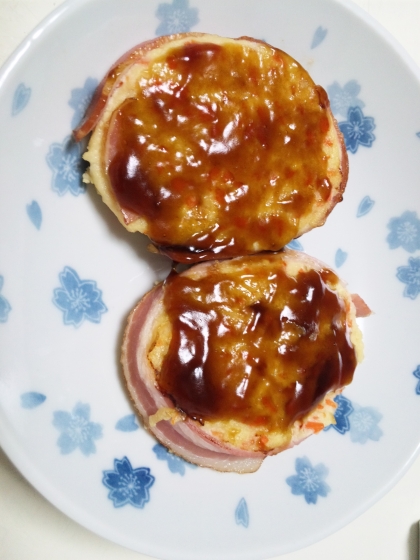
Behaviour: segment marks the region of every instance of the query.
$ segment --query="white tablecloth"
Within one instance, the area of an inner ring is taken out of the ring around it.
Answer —
[[[146,560],[146,556],[131,551],[109,542],[91,533],[68,518],[49,503],[30,486],[0,449],[0,560]],[[281,556],[281,560],[331,560],[418,560],[418,522],[420,518],[420,456],[407,473],[389,493],[364,514],[344,528],[326,539],[305,549]],[[356,0],[357,4],[367,11],[395,36],[420,67],[420,0]],[[61,0],[0,0],[0,66],[31,30],[50,12],[60,4]],[[410,429],[418,429],[417,425]]]

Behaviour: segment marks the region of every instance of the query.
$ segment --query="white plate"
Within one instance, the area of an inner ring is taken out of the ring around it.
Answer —
[[[420,309],[420,79],[415,67],[393,41],[352,4],[330,0],[212,0],[142,0],[78,0],[65,3],[33,32],[2,69],[0,83],[0,443],[23,474],[48,499],[75,520],[103,536],[137,551],[164,559],[249,559],[266,558],[309,545],[349,522],[383,495],[410,465],[419,447],[420,389],[419,313]],[[118,364],[121,335],[127,313],[152,284],[168,272],[168,260],[146,252],[147,241],[140,235],[127,234],[94,193],[80,188],[79,149],[66,150],[66,139],[85,108],[87,97],[113,61],[133,45],[158,34],[189,29],[231,36],[248,35],[264,39],[296,57],[330,94],[332,108],[346,136],[350,161],[350,178],[344,200],[330,216],[325,226],[299,239],[302,249],[334,266],[353,292],[361,294],[375,312],[373,316],[360,322],[365,337],[366,357],[340,404],[337,426],[278,456],[267,459],[257,473],[250,475],[222,474],[190,466],[168,455],[138,426],[122,382]],[[81,313],[83,302],[91,302],[90,312]],[[123,484],[119,492],[112,488],[115,483]]]

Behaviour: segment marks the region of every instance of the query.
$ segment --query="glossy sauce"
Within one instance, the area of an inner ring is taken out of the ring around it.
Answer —
[[[193,260],[215,256],[231,256],[281,248],[297,235],[300,217],[311,212],[314,203],[328,200],[332,189],[327,174],[327,158],[323,152],[323,144],[329,129],[327,114],[328,101],[325,92],[314,84],[304,69],[285,53],[267,45],[258,50],[236,43],[226,45],[192,42],[172,50],[151,64],[140,81],[137,95],[125,101],[113,114],[108,131],[107,169],[111,185],[128,223],[135,216],[147,220],[147,233],[157,245],[170,248],[177,252],[194,255]]]
[[[200,421],[233,419],[272,430],[285,430],[297,419],[304,415],[330,391],[351,382],[356,364],[355,350],[349,338],[345,305],[331,288],[338,280],[330,270],[299,272],[296,277],[288,277],[282,263],[274,257],[268,256],[261,261],[252,257],[243,258],[241,266],[226,264],[213,266],[212,272],[198,281],[183,275],[169,277],[164,289],[164,305],[172,326],[172,337],[169,349],[157,378],[161,391],[172,399],[175,405],[190,417]]]

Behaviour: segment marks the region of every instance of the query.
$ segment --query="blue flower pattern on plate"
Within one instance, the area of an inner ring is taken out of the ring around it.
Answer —
[[[169,469],[173,473],[178,473],[183,477],[186,471],[186,466],[192,468],[196,468],[196,466],[184,460],[168,451],[164,446],[160,444],[156,444],[153,448],[153,450],[159,460],[167,461]]]
[[[328,474],[328,470],[323,463],[313,466],[307,457],[297,458],[295,463],[296,475],[291,476],[286,479],[286,483],[291,487],[292,494],[297,495],[303,495],[307,504],[316,504],[317,502],[318,496],[326,497],[330,489],[329,485],[325,482],[325,479]]]
[[[354,107],[358,107],[362,108],[365,106],[364,102],[357,97],[360,93],[361,87],[356,80],[351,80],[341,87],[337,81],[327,88],[331,109],[335,117],[342,116],[347,117],[349,108]]]
[[[323,42],[328,32],[328,30],[327,29],[322,27],[323,26],[319,26],[315,31],[312,41],[311,45],[311,49],[315,48]]]
[[[34,200],[29,204],[26,207],[27,214],[34,226],[39,230],[41,226],[42,220],[42,212],[40,207],[38,203]]]
[[[27,105],[30,99],[31,95],[31,88],[24,85],[24,83],[20,83],[17,87],[14,94],[12,104],[12,116],[15,116],[21,112]]]
[[[161,22],[155,31],[157,36],[177,33],[188,32],[195,25],[199,22],[198,13],[198,8],[190,8],[188,0],[173,0],[171,4],[167,3],[163,3],[159,4],[156,13],[157,17]]]
[[[237,525],[241,525],[246,528],[249,526],[249,513],[247,503],[245,499],[243,498],[242,497],[238,504],[235,511],[235,521]]]
[[[22,408],[28,409],[32,409],[37,407],[42,404],[46,400],[46,396],[41,393],[31,391],[21,394],[20,399]]]
[[[60,197],[69,192],[75,196],[86,192],[86,187],[82,181],[82,176],[86,166],[82,158],[83,147],[81,143],[75,143],[69,135],[62,143],[54,143],[50,146],[49,151],[46,157],[46,161],[53,172],[52,183],[52,188]]]
[[[123,417],[118,420],[115,426],[115,429],[125,432],[130,432],[135,431],[139,429],[139,425],[136,419],[136,418],[135,414],[130,414]]]
[[[418,379],[419,379],[418,383],[417,383],[415,391],[417,395],[420,395],[420,366],[419,364],[413,372],[413,375]]]
[[[413,372],[414,377],[415,377],[420,380],[420,363]],[[419,381],[416,386],[416,395],[420,395],[420,381]]]
[[[360,145],[367,147],[371,147],[374,140],[375,140],[375,136],[372,132],[376,126],[372,117],[365,117],[360,107],[350,107],[348,110],[347,121],[338,123],[341,131],[344,137],[345,143],[347,150],[354,154]]]
[[[408,266],[401,266],[397,268],[397,272],[396,277],[402,282],[406,284],[403,294],[405,297],[415,300],[420,291],[420,257],[414,258],[415,257],[410,257],[408,262]]]
[[[379,421],[382,419],[382,415],[374,407],[362,407],[353,403],[354,410],[350,419],[350,437],[353,442],[358,442],[364,444],[369,440],[378,441],[383,433],[381,429],[378,425]]]
[[[382,414],[372,407],[363,407],[351,402],[348,398],[341,395],[337,395],[334,400],[338,404],[335,415],[336,424],[326,427],[324,431],[328,431],[331,428],[333,428],[342,435],[349,432],[352,441],[364,444],[369,440],[378,441],[383,433],[378,424],[382,418]]]
[[[102,300],[102,291],[96,287],[96,282],[92,280],[81,280],[75,270],[70,267],[66,266],[59,276],[62,287],[54,290],[53,302],[63,313],[63,321],[65,325],[73,325],[78,328],[85,319],[95,323],[99,323],[101,319],[101,315],[108,310]]]
[[[61,433],[57,441],[57,444],[62,454],[68,454],[79,448],[83,455],[88,456],[96,452],[96,447],[94,440],[102,438],[102,425],[90,421],[90,405],[77,402],[71,413],[64,411],[55,411],[53,415],[53,426],[58,429]]]
[[[303,246],[301,242],[299,240],[295,239],[294,239],[285,246],[289,248],[289,249],[301,251],[303,251]]]
[[[387,237],[387,241],[391,250],[400,247],[411,253],[415,252],[416,250],[420,249],[420,221],[417,217],[416,212],[405,211],[400,217],[391,218],[387,226],[390,231]]]
[[[71,97],[68,103],[70,107],[75,110],[71,123],[72,128],[75,129],[81,122],[89,105],[99,81],[93,78],[88,77],[85,82],[84,86],[81,88],[76,88],[71,90]]]
[[[347,259],[348,255],[348,253],[339,248],[336,252],[335,259],[335,266],[338,268],[342,266]]]
[[[0,323],[5,323],[8,319],[8,315],[11,310],[11,306],[8,301],[4,296],[0,294]],[[0,293],[1,291],[3,286],[4,280],[3,276],[1,274],[0,277]]]
[[[376,202],[369,197],[370,196],[365,196],[361,201],[358,207],[357,214],[355,215],[359,218],[364,216],[369,213],[372,209],[375,203]]]
[[[354,409],[350,400],[342,395],[337,395],[334,399],[337,405],[337,408],[334,415],[336,423],[330,425],[325,428],[325,432],[331,428],[335,429],[338,432],[343,435],[350,430],[350,421],[349,416],[353,413]]]
[[[150,473],[150,469],[146,467],[135,468],[134,470],[127,456],[120,460],[114,459],[114,470],[104,471],[102,482],[110,491],[107,497],[113,501],[114,507],[118,508],[128,504],[138,508],[144,508],[145,504],[150,501],[150,494],[149,489],[154,484],[155,478]]]

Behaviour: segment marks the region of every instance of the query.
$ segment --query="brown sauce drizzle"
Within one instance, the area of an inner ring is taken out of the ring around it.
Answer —
[[[190,417],[198,421],[234,419],[255,426],[285,430],[297,419],[305,415],[330,391],[350,383],[356,366],[356,355],[348,333],[345,304],[329,286],[339,281],[331,270],[302,271],[292,278],[287,275],[282,262],[274,256],[267,256],[261,261],[253,257],[242,259],[241,266],[227,265],[221,270],[215,264],[209,274],[199,280],[182,275],[171,276],[164,286],[164,305],[172,326],[172,339],[157,379],[160,390],[172,399],[175,405]]]
[[[183,261],[205,259],[217,256],[235,256],[265,250],[277,250],[296,237],[301,217],[310,213],[314,204],[328,200],[331,190],[323,144],[329,129],[327,96],[323,90],[315,85],[305,70],[287,54],[267,45],[264,54],[239,44],[220,45],[192,42],[173,49],[162,58],[151,63],[140,83],[136,96],[126,100],[113,114],[109,127],[107,145],[107,170],[111,185],[128,223],[136,215],[147,220],[147,233],[156,244],[168,249],[168,254],[183,255]]]

